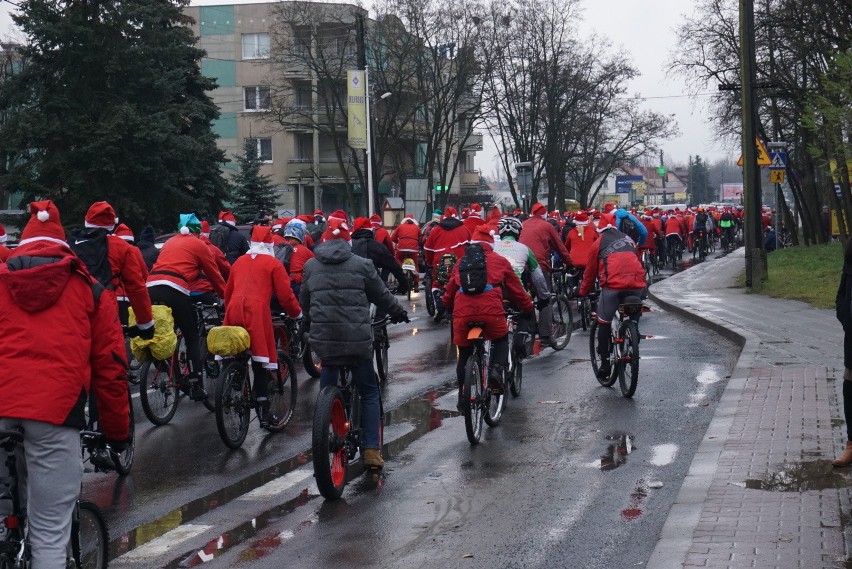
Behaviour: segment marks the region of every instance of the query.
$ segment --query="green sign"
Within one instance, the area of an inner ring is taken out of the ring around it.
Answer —
[[[660,177],[664,177],[667,173],[667,169],[664,165],[660,165],[656,170],[656,172]]]
[[[444,192],[448,192],[450,188],[449,187],[449,186],[436,185],[434,190],[438,193]]]

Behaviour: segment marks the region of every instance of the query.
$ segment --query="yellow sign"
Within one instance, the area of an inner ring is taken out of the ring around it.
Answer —
[[[784,183],[785,179],[785,170],[778,170],[772,169],[774,170],[770,170],[770,174],[769,178],[771,183],[776,184],[780,184]]]
[[[347,73],[347,102],[348,124],[348,143],[350,147],[358,149],[367,149],[366,90],[365,72],[360,70],[349,70]]]
[[[768,166],[772,164],[772,161],[763,142],[758,138],[756,138],[757,166]],[[736,164],[741,167],[743,166],[744,158],[742,154]]]
[[[840,232],[840,226],[838,218],[836,211],[831,210],[831,228],[832,236],[839,236]],[[849,233],[849,224],[846,220],[847,236]]]
[[[686,192],[675,192],[674,195],[673,199],[676,201],[681,202],[686,201],[687,197],[687,196]]]

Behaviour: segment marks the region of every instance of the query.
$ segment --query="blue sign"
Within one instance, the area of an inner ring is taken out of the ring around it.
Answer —
[[[786,152],[782,151],[772,151],[770,154],[770,159],[772,160],[772,164],[768,168],[772,170],[779,169],[785,169],[787,165],[787,156]]]
[[[633,190],[643,190],[645,186],[643,176],[616,176],[615,187],[615,194],[628,194]]]

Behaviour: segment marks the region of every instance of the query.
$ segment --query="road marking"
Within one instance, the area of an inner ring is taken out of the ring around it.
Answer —
[[[302,468],[291,472],[283,476],[273,480],[237,498],[237,500],[256,500],[273,497],[283,493],[313,476],[313,469]]]
[[[190,524],[184,524],[142,545],[119,557],[123,561],[136,561],[148,559],[161,555],[183,542],[198,536],[214,527],[213,525]]]

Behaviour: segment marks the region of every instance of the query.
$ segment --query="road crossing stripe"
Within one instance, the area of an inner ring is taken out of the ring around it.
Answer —
[[[123,561],[129,561],[127,562],[149,559],[161,555],[172,549],[177,545],[183,542],[198,536],[213,528],[213,525],[191,524],[182,525],[138,547],[119,557]]]
[[[312,466],[310,469],[306,468],[299,469],[271,481],[237,498],[237,500],[255,500],[273,497],[283,493],[313,476]]]

